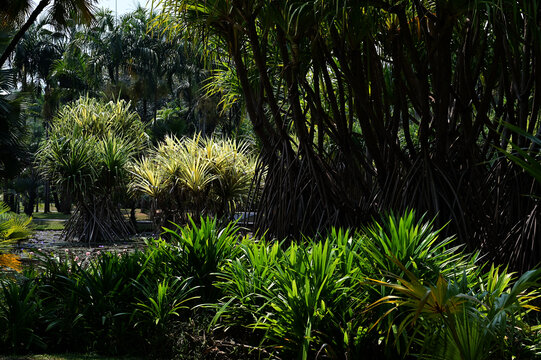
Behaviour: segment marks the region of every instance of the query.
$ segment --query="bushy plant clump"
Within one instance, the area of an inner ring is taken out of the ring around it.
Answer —
[[[48,139],[41,144],[37,156],[39,166],[43,175],[52,180],[60,191],[64,201],[74,201],[77,209],[67,222],[64,233],[66,238],[89,242],[102,241],[110,241],[127,237],[132,230],[121,213],[119,207],[119,200],[126,197],[128,177],[128,165],[143,148],[148,139],[144,125],[136,112],[130,109],[130,104],[121,100],[117,102],[105,102],[87,97],[82,97],[76,101],[63,107],[51,124]]]
[[[83,265],[69,257],[43,257],[39,267],[17,280],[3,278],[0,293],[0,344],[4,352],[47,349],[57,351],[95,351],[105,353],[151,352],[157,356],[186,356],[192,358],[224,358],[246,357],[284,359],[432,358],[436,359],[537,358],[541,353],[538,321],[532,312],[540,298],[541,270],[532,270],[519,277],[498,266],[478,265],[478,255],[466,253],[452,245],[452,239],[440,239],[431,222],[416,219],[412,211],[400,217],[389,216],[358,232],[336,229],[323,236],[287,243],[240,235],[235,223],[221,228],[215,220],[201,219],[200,223],[168,230],[169,240],[150,240],[143,251],[121,254],[105,254]]]
[[[178,233],[169,243],[162,239],[148,241],[143,251],[116,253],[104,253],[84,261],[68,251],[60,255],[41,254],[37,265],[15,278],[7,276],[0,277],[0,347],[4,353],[32,351],[83,352],[96,352],[109,354],[142,353],[152,352],[159,356],[168,356],[174,347],[178,331],[171,337],[173,323],[187,322],[197,316],[208,322],[205,310],[195,314],[190,308],[217,298],[211,279],[237,251],[236,246],[242,240],[233,224],[223,229],[219,228],[214,220],[202,219],[200,227],[177,228]],[[200,329],[199,325],[190,330]]]
[[[187,222],[189,215],[198,220],[201,214],[230,218],[244,204],[248,197],[255,168],[255,160],[248,143],[228,139],[212,138],[202,138],[199,134],[193,137],[179,139],[173,136],[168,136],[146,156],[131,167],[132,179],[129,187],[134,193],[149,196],[151,200],[151,213],[157,229],[162,225],[168,225],[167,221],[180,222]],[[160,217],[155,216],[160,208]]]

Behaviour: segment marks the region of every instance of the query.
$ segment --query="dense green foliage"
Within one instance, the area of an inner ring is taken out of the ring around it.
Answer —
[[[320,357],[335,359],[358,358],[398,358],[465,359],[508,358],[534,359],[541,354],[539,326],[533,311],[540,295],[541,270],[532,270],[519,277],[500,267],[478,265],[477,257],[452,246],[452,239],[441,239],[432,224],[418,220],[412,211],[401,217],[389,216],[359,232],[333,230],[328,235],[289,244],[241,236],[235,224],[220,228],[214,220],[201,219],[201,223],[169,230],[170,240],[149,240],[143,251],[103,254],[88,258],[75,257],[68,252],[60,257],[42,254],[37,265],[16,279],[3,277],[0,293],[0,336],[3,352],[46,351],[94,351],[111,354],[151,352],[156,356],[197,357],[192,351],[198,346],[192,343],[190,352],[178,341],[190,335],[193,342],[200,330],[214,341],[206,344],[198,358],[215,358],[214,347],[225,359],[234,350],[252,349],[251,354],[241,356],[258,358],[309,359]],[[209,324],[209,316],[213,330],[201,328],[201,323]]]
[[[19,215],[9,212],[9,207],[4,203],[0,201],[0,249],[9,243],[27,238],[31,233],[30,227],[29,226],[31,219],[23,215]]]
[[[158,229],[168,221],[185,222],[190,214],[197,220],[202,213],[231,219],[237,210],[242,210],[248,197],[255,169],[255,160],[248,143],[228,139],[212,138],[202,138],[200,134],[190,138],[167,137],[131,168],[132,178],[130,186],[134,194],[143,194],[151,197],[152,217]],[[157,209],[163,210],[158,218],[156,214]]]
[[[541,357],[541,327],[538,314],[541,291],[540,203],[541,65],[541,9],[536,0],[301,1],[291,0],[158,0],[160,15],[141,8],[116,20],[110,11],[93,12],[93,0],[40,0],[32,10],[29,0],[16,0],[0,10],[0,171],[5,201],[18,212],[19,195],[23,194],[25,212],[31,215],[39,190],[43,190],[47,212],[52,190],[59,211],[74,211],[65,228],[64,237],[89,242],[125,238],[134,231],[135,208],[149,203],[154,230],[173,226],[140,250],[119,253],[43,254],[29,260],[25,272],[0,272],[0,352],[66,351],[117,354],[151,353],[154,357],[308,359],[319,358],[532,359]],[[0,204],[0,243],[27,236],[28,219],[5,215],[7,208]],[[249,210],[261,235],[247,235],[232,221],[240,210]],[[21,270],[18,258],[0,256],[0,267]],[[128,222],[120,207],[131,208],[133,224]],[[78,25],[80,19],[92,20],[86,28]],[[256,167],[253,148],[261,151]],[[38,13],[49,11],[50,17],[38,19]],[[428,214],[419,219],[411,209]],[[238,141],[245,136],[255,141]]]
[[[144,126],[136,112],[131,111],[129,103],[122,101],[105,103],[88,97],[83,97],[72,104],[64,106],[51,124],[50,137],[41,145],[37,158],[43,175],[52,180],[65,197],[72,196],[76,204],[76,210],[66,226],[66,237],[72,239],[76,237],[83,241],[91,242],[99,240],[103,241],[127,237],[130,231],[118,206],[119,201],[126,192],[129,177],[128,166],[138,152],[142,151],[147,140]]]
[[[507,150],[510,141],[538,160],[538,150],[531,138],[505,128],[506,122],[534,136],[539,136],[541,100],[538,89],[541,84],[538,68],[541,55],[539,24],[541,13],[537,0],[456,1],[452,0],[418,1],[280,0],[235,1],[155,0],[162,8],[162,14],[155,19],[156,26],[166,26],[205,46],[209,55],[222,65],[214,78],[226,102],[242,101],[264,150],[262,160],[268,170],[256,223],[280,237],[317,232],[331,226],[358,226],[378,213],[412,208],[438,216],[439,226],[452,219],[446,231],[453,233],[471,249],[481,249],[499,262],[508,262],[525,270],[541,261],[541,246],[535,239],[540,232],[539,184],[526,172],[498,153],[497,147]]]
[[[47,136],[49,125],[61,107],[84,96],[102,99],[106,101],[121,99],[131,103],[131,108],[138,113],[143,122],[148,124],[149,134],[153,143],[163,141],[166,135],[183,136],[201,132],[205,137],[216,131],[223,135],[237,134],[243,111],[240,106],[235,106],[227,112],[218,111],[219,93],[207,94],[201,89],[213,66],[211,62],[204,62],[199,49],[178,35],[165,34],[163,27],[150,30],[149,25],[153,15],[146,9],[140,7],[116,19],[110,10],[93,10],[92,21],[85,26],[79,25],[77,19],[69,19],[63,13],[65,26],[57,27],[51,17],[41,17],[32,23],[18,42],[9,59],[9,68],[3,69],[0,75],[0,129],[0,174],[5,181],[4,186],[5,199],[15,211],[19,211],[18,202],[22,200],[25,213],[31,216],[40,197],[45,203],[45,212],[50,211],[49,202],[54,199],[57,210],[68,214],[71,210],[71,199],[47,179],[40,176],[34,165],[37,144]],[[24,21],[32,5],[28,1],[20,1],[21,7],[0,9],[2,20],[0,27],[0,51],[9,43],[13,34],[11,30],[21,24],[12,22],[15,16]],[[92,2],[82,1],[78,4],[83,7]],[[131,206],[135,206],[136,199],[132,199]]]

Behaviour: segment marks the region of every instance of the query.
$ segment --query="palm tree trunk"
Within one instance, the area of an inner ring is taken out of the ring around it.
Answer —
[[[30,27],[36,20],[39,15],[45,8],[49,4],[50,0],[41,0],[30,16],[25,23],[19,30],[15,35],[6,48],[0,58],[0,70],[6,61],[9,57],[12,52],[14,51],[17,44],[27,31]]]

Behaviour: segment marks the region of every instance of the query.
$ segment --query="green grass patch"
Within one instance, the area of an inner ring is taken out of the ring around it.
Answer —
[[[32,214],[33,219],[46,219],[44,220],[53,219],[58,219],[65,220],[69,218],[70,216],[71,215],[57,212],[42,213],[44,212],[40,212],[36,213]]]
[[[46,222],[33,223],[32,226],[32,230],[35,231],[39,231],[58,230],[63,230],[64,228],[64,222],[56,221],[44,221]]]

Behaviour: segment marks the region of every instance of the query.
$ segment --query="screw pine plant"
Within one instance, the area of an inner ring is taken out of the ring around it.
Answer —
[[[154,27],[180,33],[203,47],[225,77],[215,72],[214,86],[224,88],[222,101],[233,103],[241,101],[261,145],[261,170],[266,176],[258,207],[256,225],[280,238],[310,234],[335,226],[353,227],[368,223],[374,214],[392,210],[402,212],[411,207],[437,218],[440,227],[452,220],[444,230],[447,235],[456,233],[458,240],[470,249],[481,248],[498,261],[510,263],[525,270],[541,261],[539,245],[530,241],[532,234],[540,234],[540,209],[537,200],[520,195],[540,192],[540,184],[530,175],[517,177],[517,169],[507,158],[498,156],[495,147],[507,149],[510,140],[531,153],[536,146],[533,139],[502,129],[505,121],[531,134],[539,134],[541,102],[537,86],[541,84],[541,77],[536,77],[541,56],[538,1],[530,0],[449,1],[263,0],[252,1],[192,0],[153,0],[163,10],[154,20]],[[515,248],[528,249],[534,246],[534,252],[525,257],[509,250]],[[499,244],[507,237],[509,245],[502,253]],[[208,91],[218,93],[208,84]]]
[[[148,195],[152,200],[152,216],[156,225],[167,225],[167,221],[179,223],[188,221],[188,215],[197,220],[202,215],[214,215],[230,220],[236,211],[242,208],[247,198],[255,169],[255,161],[247,143],[217,138],[202,138],[200,134],[193,137],[179,139],[170,135],[145,157],[135,162],[131,169],[132,179],[129,186],[133,193]],[[162,219],[156,219],[156,211],[159,207],[162,211]]]
[[[130,110],[130,105],[122,101],[105,103],[95,99],[83,97],[73,103],[63,107],[51,125],[49,138],[41,145],[37,156],[42,174],[53,181],[64,193],[71,194],[75,200],[76,210],[67,222],[64,233],[65,238],[88,242],[103,241],[110,241],[121,238],[126,238],[133,230],[121,213],[118,205],[121,199],[126,196],[128,176],[128,165],[147,141],[144,126],[136,113]]]
[[[422,358],[472,360],[476,359],[503,358],[513,355],[506,353],[520,333],[530,331],[530,326],[523,321],[527,313],[533,310],[540,311],[534,304],[540,297],[541,269],[528,271],[513,282],[513,275],[493,266],[484,274],[482,268],[476,269],[475,274],[478,278],[458,274],[447,278],[440,274],[435,283],[418,277],[406,268],[397,260],[392,259],[405,275],[389,274],[385,280],[370,280],[373,284],[389,288],[393,292],[370,305],[369,310],[384,304],[392,306],[374,326],[393,312],[399,312],[394,318],[394,324],[386,325],[388,335],[395,324],[397,338],[404,334],[407,340],[407,346],[400,350],[406,354],[416,350]],[[417,346],[411,347],[414,342]]]

